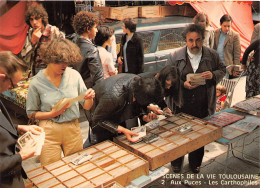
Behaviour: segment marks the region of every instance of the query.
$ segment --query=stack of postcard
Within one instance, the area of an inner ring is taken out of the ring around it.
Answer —
[[[200,76],[203,74],[199,73],[193,74],[189,73],[191,74],[187,74],[187,78],[185,79],[190,80],[190,84],[193,85],[205,85],[206,83],[205,79],[201,77],[203,76]]]
[[[29,132],[27,132],[20,137],[19,138],[17,142],[18,143],[18,147],[20,150],[25,147],[35,147],[36,149],[35,155],[39,155],[41,154],[41,150],[44,143],[45,137],[45,132],[40,133],[42,134],[36,135],[35,135],[28,131]]]

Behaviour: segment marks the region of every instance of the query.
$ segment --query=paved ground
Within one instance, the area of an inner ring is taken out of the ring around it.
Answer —
[[[170,162],[164,166],[170,169],[169,174],[148,186],[147,187],[155,188],[160,187],[198,187],[198,186],[207,188],[208,187],[226,187],[230,188],[245,187],[259,187],[260,181],[258,180],[259,185],[253,185],[257,183],[256,178],[258,179],[259,171],[259,166],[253,163],[248,162],[241,159],[242,155],[241,151],[242,149],[242,139],[233,144],[234,151],[234,155],[230,154],[230,156],[226,162],[227,150],[227,146],[225,146],[215,142],[209,144],[205,146],[205,154],[201,168],[201,173],[197,175],[192,174],[189,168],[186,155],[185,159],[182,172],[178,174],[173,173],[170,166]],[[260,128],[246,137],[245,142],[245,148],[244,152],[247,158],[260,162],[259,159],[260,153],[259,149],[260,143],[259,132]],[[242,78],[235,89],[234,94],[233,100],[233,104],[244,99],[245,98],[245,94],[244,90],[245,86],[245,78]],[[41,165],[37,163],[35,157],[27,160],[23,161],[23,166],[26,171],[33,169]],[[84,141],[87,137],[88,127],[88,123],[83,114],[80,119],[80,124]],[[22,123],[22,121],[16,118],[16,121]],[[225,168],[227,168],[226,174],[225,172]],[[248,185],[248,183],[252,183],[252,185]]]

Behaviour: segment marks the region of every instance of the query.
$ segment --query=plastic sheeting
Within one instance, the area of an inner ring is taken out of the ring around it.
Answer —
[[[10,10],[0,17],[0,51],[11,51],[15,54],[18,54],[22,49],[24,45],[27,33],[29,26],[25,23],[24,16],[27,6],[26,7],[27,2],[25,1],[21,1],[11,8]]]

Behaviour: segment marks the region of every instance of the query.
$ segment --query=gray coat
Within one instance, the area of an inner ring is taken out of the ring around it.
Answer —
[[[207,92],[208,104],[208,115],[211,115],[215,113],[216,105],[216,85],[221,81],[225,74],[226,70],[226,68],[222,61],[220,60],[219,56],[216,51],[207,47],[203,46],[202,49],[202,57],[200,63],[204,65],[205,72],[206,71],[210,71],[214,74],[212,80],[207,80],[206,83]],[[183,47],[171,53],[166,63],[166,65],[176,66],[177,67],[179,72],[180,72],[180,78],[182,78],[182,74],[183,70],[187,63],[186,56],[187,58],[187,47]],[[182,94],[184,87],[184,82],[187,80],[180,80],[181,87],[179,93],[180,99],[181,102],[183,98]]]

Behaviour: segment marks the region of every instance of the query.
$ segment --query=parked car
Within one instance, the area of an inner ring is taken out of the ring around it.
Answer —
[[[137,23],[137,27],[136,31],[140,37],[143,41],[144,49],[144,65],[145,63],[144,70],[146,72],[153,72],[160,71],[164,67],[169,55],[172,51],[185,45],[185,41],[183,40],[182,33],[186,25],[192,23],[192,18],[188,17],[178,16],[170,16],[172,17],[152,18],[136,18],[135,20]],[[117,53],[119,53],[120,44],[123,31],[121,27],[122,25],[122,21],[119,21],[111,23],[107,23],[105,24],[112,27],[115,29],[115,33],[117,46]]]

